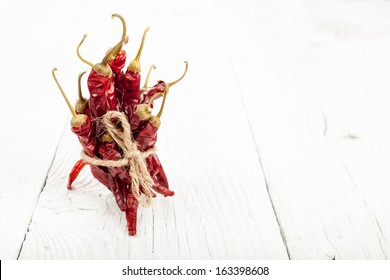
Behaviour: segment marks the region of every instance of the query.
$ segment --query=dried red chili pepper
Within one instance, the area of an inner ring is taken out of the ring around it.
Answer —
[[[82,40],[77,47],[77,53],[80,59],[92,67],[92,69],[87,81],[90,94],[89,104],[89,108],[93,117],[96,118],[103,116],[108,110],[117,110],[118,101],[114,91],[114,80],[112,75],[113,73],[108,63],[108,59],[121,48],[125,40],[125,35],[116,46],[109,51],[103,59],[102,62],[94,65],[80,56],[79,49],[86,37],[85,34]],[[116,143],[111,143],[106,139],[99,148],[99,154],[104,158],[110,158],[120,155],[119,151],[114,148]],[[102,136],[105,130],[98,125],[96,131],[96,136]],[[115,153],[115,155],[110,155]]]
[[[96,152],[95,150],[97,145],[95,137],[94,122],[90,123],[91,129],[89,130],[85,128],[79,127],[72,127],[72,131],[78,136],[81,143],[87,155],[91,156],[95,156]],[[88,117],[90,122],[91,117],[90,112],[88,106],[88,100],[82,96],[81,85],[81,77],[87,72],[85,71],[79,74],[78,81],[78,99],[75,105],[75,109],[76,113],[80,114],[85,113]],[[90,164],[91,172],[96,179],[105,186],[110,189],[109,183],[108,172],[107,168],[93,165]],[[79,160],[72,169],[69,176],[68,185],[68,189],[71,189],[71,185],[83,168],[87,164],[84,160]],[[93,150],[86,148],[87,145],[87,148],[92,141],[94,147]],[[84,124],[85,127],[88,124]]]
[[[77,178],[82,169],[87,165],[87,162],[86,162],[81,159],[79,160],[78,160],[72,169],[69,176],[67,188],[70,190],[72,189],[72,185],[73,181]]]
[[[72,126],[72,130],[78,137],[87,155],[92,156],[96,156],[95,152],[97,144],[95,138],[96,132],[90,115],[89,118],[86,114],[80,114],[76,115],[67,98],[54,75],[54,69],[53,71],[53,76],[71,110],[73,116],[71,124]],[[93,102],[88,106],[86,102],[87,100],[82,97],[81,92],[80,80],[84,73],[79,75],[79,99],[75,106],[79,112],[86,112],[89,116],[90,114],[89,109],[86,107],[92,108],[95,113],[100,112],[95,106],[100,103],[105,103],[102,107],[108,103],[99,95],[100,92],[94,96],[97,98],[90,98]],[[107,168],[104,168],[91,165],[92,172],[106,187],[110,188]],[[95,78],[97,73],[109,73],[109,69],[106,62],[107,56],[117,50],[117,45],[108,53],[101,64],[94,65],[91,76]],[[78,162],[70,174],[68,188],[70,188],[73,181],[81,170],[86,165]],[[110,146],[115,143],[113,143],[105,149],[110,153],[114,153],[114,149]],[[105,82],[110,83],[110,81],[107,82],[106,76],[101,76],[103,88]],[[108,92],[106,95],[109,99],[113,95]],[[100,145],[99,150],[100,154],[103,149]],[[82,42],[78,46],[77,52],[79,53],[79,48]],[[107,156],[108,152],[103,156]],[[120,157],[119,151],[118,153],[119,157]]]
[[[136,56],[130,63],[124,76],[123,86],[123,90],[122,109],[126,109],[126,106],[130,104],[138,104],[140,96],[140,83],[141,79],[140,74],[141,67],[140,66],[140,59],[146,37],[147,32],[150,30],[148,26],[144,31],[140,46]]]
[[[55,75],[56,67],[52,71],[53,77],[69,108],[72,114],[72,119],[71,123],[72,131],[77,135],[80,142],[83,148],[87,155],[91,156],[95,156],[96,145],[96,141],[94,133],[93,123],[91,122],[91,118],[84,114],[77,114],[71,105],[66,95],[58,81]],[[85,165],[83,162],[78,161],[74,167],[73,167],[69,177],[68,189],[71,189],[71,185],[81,170]],[[85,107],[84,100],[86,99],[81,99],[82,101],[80,101],[81,91],[80,82],[83,73],[79,75],[79,100],[78,104],[79,110],[85,110],[84,105]]]
[[[122,49],[122,45],[113,53],[112,53],[108,59],[108,63],[114,75],[115,76],[119,74],[125,65],[126,61],[126,51]],[[124,43],[126,44],[128,40],[126,33],[127,29],[125,20],[121,15],[117,14],[113,14],[111,18],[118,18],[121,20],[123,28],[121,40],[125,40]],[[107,51],[110,52],[111,50]]]
[[[93,125],[91,121],[90,117],[84,114],[77,114],[71,105],[69,101],[57,79],[55,75],[56,67],[52,71],[53,77],[57,85],[60,90],[70,109],[72,114],[71,126],[74,133],[78,136],[79,140],[83,147],[86,153],[90,156],[95,156],[96,142],[93,132],[94,133]]]
[[[159,113],[155,116],[150,115],[151,110],[150,105],[154,99],[150,99],[148,104],[139,104],[138,107],[143,109],[138,110],[137,113],[143,121],[142,127],[134,133],[134,138],[138,143],[138,147],[140,151],[145,151],[153,147],[157,140],[157,132],[160,125],[160,120],[165,104],[166,98],[168,94],[170,87],[182,80],[186,74],[188,69],[188,64],[185,60],[186,67],[184,72],[180,78],[172,82],[168,83],[161,81],[158,84],[159,88],[164,90],[158,92],[154,92],[155,95],[161,93],[164,97]],[[170,196],[174,195],[174,192],[169,190],[169,186],[168,181],[160,161],[157,155],[153,154],[146,159],[149,171],[155,183],[153,187],[154,190],[166,196]]]
[[[94,118],[103,116],[107,111],[112,110],[117,110],[118,101],[114,89],[114,83],[113,72],[108,64],[108,60],[110,56],[116,52],[120,48],[121,48],[126,38],[124,38],[112,49],[106,54],[101,63],[93,64],[81,57],[79,50],[87,35],[84,35],[82,39],[77,48],[77,53],[80,59],[85,63],[91,66],[92,68],[87,81],[88,87],[90,93],[89,106],[91,113]]]
[[[89,107],[94,118],[99,117],[105,114],[109,110],[117,110],[118,101],[114,89],[114,79],[112,75],[112,71],[108,63],[109,58],[116,54],[126,40],[126,36],[124,35],[119,43],[106,54],[101,63],[93,65],[89,62],[82,58],[79,52],[79,48],[87,36],[84,35],[83,39],[79,44],[77,48],[77,53],[80,59],[92,67],[91,73],[88,78],[88,87],[90,92]],[[121,195],[122,191],[115,191],[111,178],[112,177],[119,173],[123,173],[122,168],[109,168],[93,167],[93,172],[97,174],[105,183],[106,187],[113,191],[115,198],[120,209],[123,211],[125,210],[124,203],[124,199]],[[99,143],[98,154],[102,159],[119,159],[121,155],[116,144],[112,141],[103,141]],[[103,128],[98,125],[94,134],[98,136],[104,133]],[[124,32],[126,32],[125,25],[124,23]]]
[[[146,37],[147,32],[149,31],[149,27],[147,27],[144,32],[139,49],[135,57],[130,63],[125,73],[120,73],[116,78],[117,95],[121,97],[121,109],[128,117],[129,122],[131,126],[132,131],[137,129],[141,121],[135,113],[138,102],[139,104],[140,94],[140,84],[141,80],[140,73],[140,59]]]
[[[104,71],[99,73],[100,67],[92,70],[88,80],[88,85],[91,95],[89,102],[89,106],[91,109],[92,113],[95,117],[99,117],[105,114],[109,110],[116,110],[117,101],[115,104],[115,109],[110,99],[117,100],[111,86],[107,94],[104,94],[105,85],[113,85],[113,81],[109,71],[108,70],[105,62],[122,47],[126,37],[124,33],[120,42],[106,55],[101,64],[104,66]],[[131,183],[131,179],[123,168],[113,167],[107,168],[108,172],[109,184],[108,188],[112,191],[119,207],[122,211],[126,211],[126,201],[128,196],[125,195],[129,192],[127,186]],[[112,139],[105,134],[101,136],[107,138],[103,141],[99,141],[98,153],[103,160],[117,160],[121,158],[121,155],[115,142],[112,142]],[[77,49],[80,59],[87,63],[79,54],[79,48],[85,38],[84,37]],[[97,134],[102,133],[102,129],[98,129]],[[103,93],[97,89],[103,88]],[[107,106],[106,100],[112,106]],[[107,77],[106,70],[109,74]],[[92,67],[96,68],[96,64]],[[92,99],[95,102],[91,102]]]
[[[156,84],[141,96],[140,104],[146,104],[146,103],[150,104],[150,107],[153,108],[153,101],[162,96],[162,94],[165,90],[166,89],[166,85],[164,81],[159,80]]]
[[[96,116],[102,113],[101,111],[108,103],[109,109],[116,108],[116,102],[115,95],[108,91],[106,93],[98,90],[101,88],[113,88],[111,79],[112,72],[107,65],[107,60],[113,53],[117,53],[125,40],[123,37],[122,40],[111,50],[107,54],[102,61],[102,63],[94,65],[89,78],[89,86],[90,92],[93,83],[95,92],[94,98],[90,98],[90,104],[88,107],[92,108],[92,113]],[[72,130],[78,137],[87,155],[91,156],[95,156],[96,142],[95,136],[96,132],[93,127],[93,122],[91,122],[91,118],[84,114],[76,115],[54,74],[54,68],[53,71],[53,76],[64,97],[68,104],[73,116],[71,124],[72,124]],[[120,153],[114,148],[115,143],[103,143],[103,145],[99,145],[99,154],[106,158],[121,157]],[[109,184],[107,168],[98,167],[91,165],[92,172],[99,180],[109,188],[112,188]],[[81,92],[80,80],[84,73],[79,75],[79,99],[76,105],[77,111],[84,112],[87,110],[87,100],[82,97]],[[70,175],[68,187],[70,187],[72,182],[77,176],[81,169],[86,165],[81,162],[77,162]],[[93,65],[82,58],[79,53],[79,48],[85,38],[85,35],[77,49],[78,54],[80,59],[90,65]]]
[[[85,71],[81,73],[80,72],[78,79],[78,100],[76,101],[75,108],[75,112],[78,114],[85,114],[88,116],[90,116],[90,114],[88,106],[88,100],[83,97],[82,93],[81,84],[81,80],[82,76],[87,72]]]

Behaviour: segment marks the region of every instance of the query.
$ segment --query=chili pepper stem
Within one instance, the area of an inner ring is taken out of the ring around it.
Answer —
[[[155,94],[150,98],[148,102],[147,103],[149,107],[152,101],[153,102],[160,94],[164,95],[168,93],[170,87],[175,84],[179,82],[179,81],[183,79],[186,74],[188,67],[188,62],[186,61],[183,62],[186,64],[186,67],[184,72],[180,78],[170,83],[167,83],[166,86],[166,90],[162,93],[159,92]],[[149,72],[148,75],[150,74]],[[144,87],[145,89],[145,86]]]
[[[186,61],[183,62],[186,64],[184,73],[182,75],[180,78],[172,82],[165,84],[167,85],[167,89],[182,80],[186,74],[188,69],[188,62]]]
[[[68,99],[66,95],[58,81],[55,75],[55,71],[57,71],[57,68],[53,68],[52,70],[52,74],[55,81],[66,102],[71,112],[73,117],[76,117],[76,114],[74,109]]]
[[[163,99],[162,104],[159,111],[157,115],[158,118],[161,118],[161,114],[162,115],[166,100],[167,95],[169,88],[167,88],[164,93],[164,95]]]
[[[166,88],[162,95],[164,95],[161,107],[157,115],[158,118],[160,119],[163,112],[164,106],[165,106],[166,98],[168,94],[170,87],[175,84],[182,80],[186,74],[188,69],[188,62],[186,61],[184,61],[185,65],[185,70],[181,77],[178,79],[172,82],[166,84]]]
[[[76,52],[77,50],[77,54],[79,58],[79,59],[88,65],[92,67],[95,65],[93,63],[88,61],[81,56],[79,51],[80,47],[86,38],[87,36],[87,35],[86,33],[83,37],[83,38],[77,47]]]
[[[150,67],[147,75],[146,78],[144,85],[141,90],[141,92],[146,91],[148,88],[148,84],[151,73],[153,69],[156,69],[156,67],[153,63]]]
[[[136,56],[130,63],[128,67],[128,70],[136,73],[140,72],[140,56],[141,56],[144,44],[147,32],[149,31],[149,27],[146,27],[146,29],[144,31],[142,39],[138,52]]]
[[[112,19],[114,19],[116,17],[120,19],[122,23],[123,27],[122,38],[120,39],[122,39],[126,37],[127,29],[125,20],[121,15],[117,14],[112,14]]]
[[[87,72],[85,71],[81,73],[80,72],[78,79],[78,100],[77,100],[74,108],[77,113],[79,114],[81,113],[85,113],[85,111],[88,106],[88,100],[86,99],[82,96],[81,81],[82,76]]]
[[[111,19],[118,18],[121,20],[123,28],[121,40],[125,38],[126,38],[126,37],[127,29],[125,20],[121,15],[117,14],[113,14],[111,17],[113,18]],[[116,52],[111,55],[114,57],[115,57],[119,54],[122,49],[122,44],[121,46]],[[127,43],[127,39],[126,39],[125,44]]]
[[[123,43],[125,42],[127,38],[125,37],[126,38],[122,38],[120,42],[116,45],[108,52],[107,53],[102,60],[102,62],[94,65],[91,62],[92,67],[99,75],[104,76],[110,76],[112,75],[112,71],[108,64],[110,57],[112,57],[113,53],[117,52],[119,48],[121,48]],[[79,45],[77,51],[84,40],[85,38],[85,35],[82,41]],[[80,55],[80,59],[82,59]],[[83,60],[84,62],[86,61],[84,60]]]
[[[102,60],[101,64],[106,65],[108,64],[108,61],[110,57],[111,56],[121,48],[123,44],[126,40],[126,36],[123,38],[122,38],[120,42],[112,48],[112,50],[108,52]]]
[[[78,77],[78,97],[80,101],[80,102],[85,101],[87,100],[82,96],[81,81],[82,76],[87,72],[85,70],[84,72],[80,73]]]

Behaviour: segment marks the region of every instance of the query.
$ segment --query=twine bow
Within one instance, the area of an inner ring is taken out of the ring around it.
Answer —
[[[111,167],[120,167],[129,166],[129,174],[131,178],[131,189],[132,193],[139,203],[141,205],[145,207],[149,206],[151,202],[152,194],[151,188],[154,184],[153,180],[148,172],[145,160],[148,156],[155,153],[155,147],[144,152],[139,151],[137,147],[137,142],[133,139],[130,125],[125,114],[117,111],[108,111],[102,118],[102,124],[105,126],[108,133],[123,151],[123,157],[118,160],[104,160],[86,155],[84,151],[81,152],[81,158],[88,163],[100,166]],[[115,122],[111,121],[118,118],[121,123],[122,128],[118,128]],[[140,188],[142,188],[146,198],[144,201],[141,197]]]

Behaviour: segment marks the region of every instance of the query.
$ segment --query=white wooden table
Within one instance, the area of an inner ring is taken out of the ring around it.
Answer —
[[[30,1],[2,0],[0,4],[1,125],[0,136],[0,259],[388,259],[390,254],[390,1],[307,0],[291,1],[135,1]],[[58,67],[57,76],[72,101],[77,99],[77,74],[88,68],[77,59],[74,49],[84,33],[90,34],[83,47],[83,55],[94,62],[99,61],[107,48],[117,41],[122,31],[119,21],[110,19],[111,13],[121,13],[127,20],[130,43],[126,48],[130,58],[134,55],[145,25],[151,27],[142,57],[143,75],[152,62],[158,66],[151,79],[173,80],[182,72],[184,59],[190,61],[186,79],[171,89],[159,134],[158,152],[176,196],[154,199],[152,207],[139,209],[137,237],[128,237],[124,215],[117,206],[110,192],[92,177],[88,167],[81,173],[71,192],[66,189],[67,177],[73,165],[79,158],[80,146],[69,127],[70,114],[51,77],[51,68]]]

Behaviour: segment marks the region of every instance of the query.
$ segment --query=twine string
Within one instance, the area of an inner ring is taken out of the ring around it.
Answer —
[[[133,139],[130,125],[125,114],[117,111],[108,111],[102,118],[102,123],[111,137],[123,151],[123,158],[116,160],[104,160],[86,155],[84,151],[81,152],[81,158],[88,163],[100,166],[109,167],[123,167],[128,166],[129,172],[131,179],[131,189],[132,193],[141,206],[148,207],[151,203],[152,193],[151,189],[154,183],[147,169],[145,158],[155,153],[155,149],[154,147],[144,152],[138,151],[137,142]],[[145,201],[141,197],[140,189],[141,187],[145,195]],[[117,126],[116,118],[121,122],[121,128]]]

